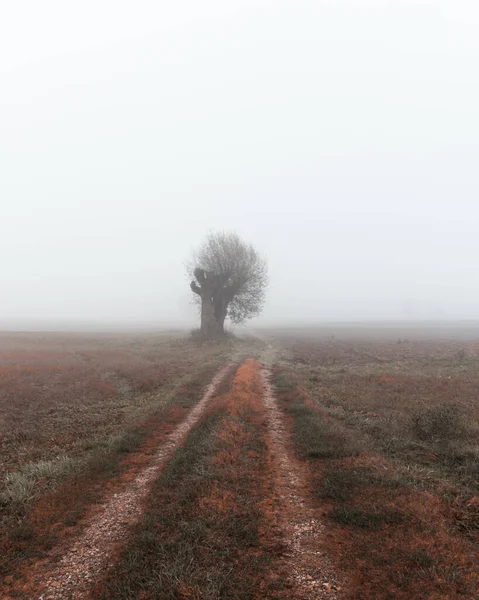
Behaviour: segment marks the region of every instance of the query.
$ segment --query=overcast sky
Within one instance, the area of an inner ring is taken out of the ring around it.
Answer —
[[[179,323],[195,320],[182,264],[209,230],[235,230],[269,258],[271,284],[263,322],[406,318],[479,318],[479,5],[476,0],[315,0],[305,1],[227,0],[126,1],[122,0],[19,0],[0,4],[0,246],[1,256],[0,321],[73,320]]]

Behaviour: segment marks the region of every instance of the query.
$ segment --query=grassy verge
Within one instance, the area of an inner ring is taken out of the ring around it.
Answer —
[[[264,439],[264,417],[257,377],[257,363],[248,360],[237,372],[230,392],[214,398],[203,418],[192,430],[185,444],[178,450],[153,488],[142,520],[134,530],[127,545],[121,552],[116,565],[98,585],[91,597],[100,600],[115,599],[152,598],[166,600],[184,598],[211,600],[255,598],[268,557],[260,548],[261,532],[265,518],[262,511],[263,483],[267,469],[267,449]]]
[[[100,502],[117,486],[125,482],[148,463],[157,447],[184,417],[188,411],[200,398],[204,388],[218,368],[214,365],[203,369],[168,395],[158,395],[156,409],[146,420],[128,427],[104,439],[90,440],[79,458],[66,456],[55,460],[36,463],[11,474],[2,492],[0,508],[2,519],[0,533],[0,573],[10,580],[18,574],[29,559],[42,557],[66,536],[74,535],[81,526],[81,521],[92,504]]]
[[[309,464],[312,491],[318,506],[323,509],[328,532],[328,551],[342,568],[350,582],[350,598],[365,600],[380,598],[390,599],[405,598],[474,598],[479,581],[476,566],[479,558],[475,540],[458,532],[451,504],[439,495],[419,489],[388,458],[377,453],[374,447],[369,446],[367,438],[334,417],[298,384],[292,371],[275,369],[274,382],[281,407],[288,416],[295,448],[299,456]]]

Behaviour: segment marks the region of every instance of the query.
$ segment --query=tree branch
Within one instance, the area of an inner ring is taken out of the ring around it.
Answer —
[[[201,288],[195,283],[197,282],[192,281],[190,285],[192,291],[195,293],[199,295],[201,295]]]
[[[204,284],[206,277],[205,271],[203,269],[199,268],[195,268],[194,273],[194,275],[198,282],[202,285]]]

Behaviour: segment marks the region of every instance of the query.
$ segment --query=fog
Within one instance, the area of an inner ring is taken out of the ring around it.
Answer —
[[[472,0],[335,1],[181,0],[174,2],[92,0],[76,3],[55,0],[2,2],[0,25],[0,233],[1,267],[0,322],[4,327],[33,323],[74,323],[191,325],[196,319],[183,263],[209,230],[235,230],[269,258],[270,280],[267,304],[259,323],[301,323],[331,320],[418,319],[479,319],[479,170],[479,5]]]

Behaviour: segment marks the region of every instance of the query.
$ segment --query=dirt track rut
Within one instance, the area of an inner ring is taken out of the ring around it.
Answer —
[[[80,537],[65,553],[63,557],[53,570],[43,575],[47,580],[41,592],[34,597],[40,600],[73,600],[87,597],[90,586],[109,565],[109,560],[115,547],[121,539],[125,537],[129,527],[140,518],[142,511],[142,502],[146,497],[152,484],[159,474],[167,461],[186,437],[191,429],[200,417],[205,407],[220,383],[231,369],[233,364],[229,364],[216,375],[206,390],[202,398],[190,412],[187,417],[174,431],[156,453],[150,465],[139,474],[127,489],[114,495],[90,523]]]
[[[278,476],[276,490],[279,497],[279,522],[282,532],[283,541],[286,546],[286,552],[282,559],[282,569],[288,574],[292,590],[285,598],[297,600],[303,600],[338,597],[341,587],[324,551],[325,544],[323,542],[324,528],[309,500],[306,479],[303,466],[293,457],[283,417],[276,401],[270,379],[270,372],[266,368],[261,371],[264,393],[264,397],[271,448]]]

